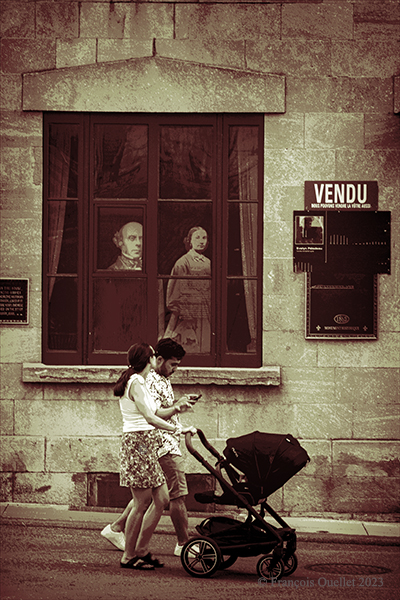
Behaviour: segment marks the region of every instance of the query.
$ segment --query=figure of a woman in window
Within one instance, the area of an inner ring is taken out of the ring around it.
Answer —
[[[171,314],[170,319],[164,337],[170,337],[174,339],[184,347],[187,353],[209,353],[211,349],[211,260],[203,255],[208,245],[208,234],[202,227],[197,226],[190,229],[184,241],[187,252],[177,260],[171,272],[171,278],[167,284],[166,305]]]

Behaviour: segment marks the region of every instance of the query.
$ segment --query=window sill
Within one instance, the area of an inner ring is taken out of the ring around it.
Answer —
[[[280,366],[267,366],[253,369],[247,368],[219,368],[181,367],[171,378],[171,382],[176,385],[257,385],[267,386],[272,385],[276,386],[280,385]],[[75,383],[96,384],[101,383],[111,384],[115,383],[125,366],[83,366],[45,365],[41,363],[24,363],[22,369],[22,382],[27,383]]]

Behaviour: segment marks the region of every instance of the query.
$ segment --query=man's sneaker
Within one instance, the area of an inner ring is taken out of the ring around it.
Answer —
[[[111,527],[112,526],[108,525],[101,531],[101,535],[105,538],[120,550],[125,551],[125,536],[123,532],[116,532],[112,531]]]
[[[177,543],[174,550],[174,555],[176,556],[180,556],[183,548],[183,544],[181,545],[180,545]]]

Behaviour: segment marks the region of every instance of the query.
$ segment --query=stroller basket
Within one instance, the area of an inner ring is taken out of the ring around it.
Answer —
[[[199,525],[195,527],[200,535],[211,537],[222,547],[227,546],[259,543],[257,544],[276,543],[275,537],[268,531],[263,530],[254,523],[242,522],[229,517],[219,516],[206,519]]]

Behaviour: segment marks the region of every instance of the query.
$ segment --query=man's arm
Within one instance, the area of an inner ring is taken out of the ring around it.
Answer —
[[[159,417],[167,420],[171,418],[174,414],[178,414],[182,412],[186,412],[192,405],[191,405],[189,397],[184,396],[175,402],[173,406],[165,408],[161,408],[157,409],[155,414]]]

